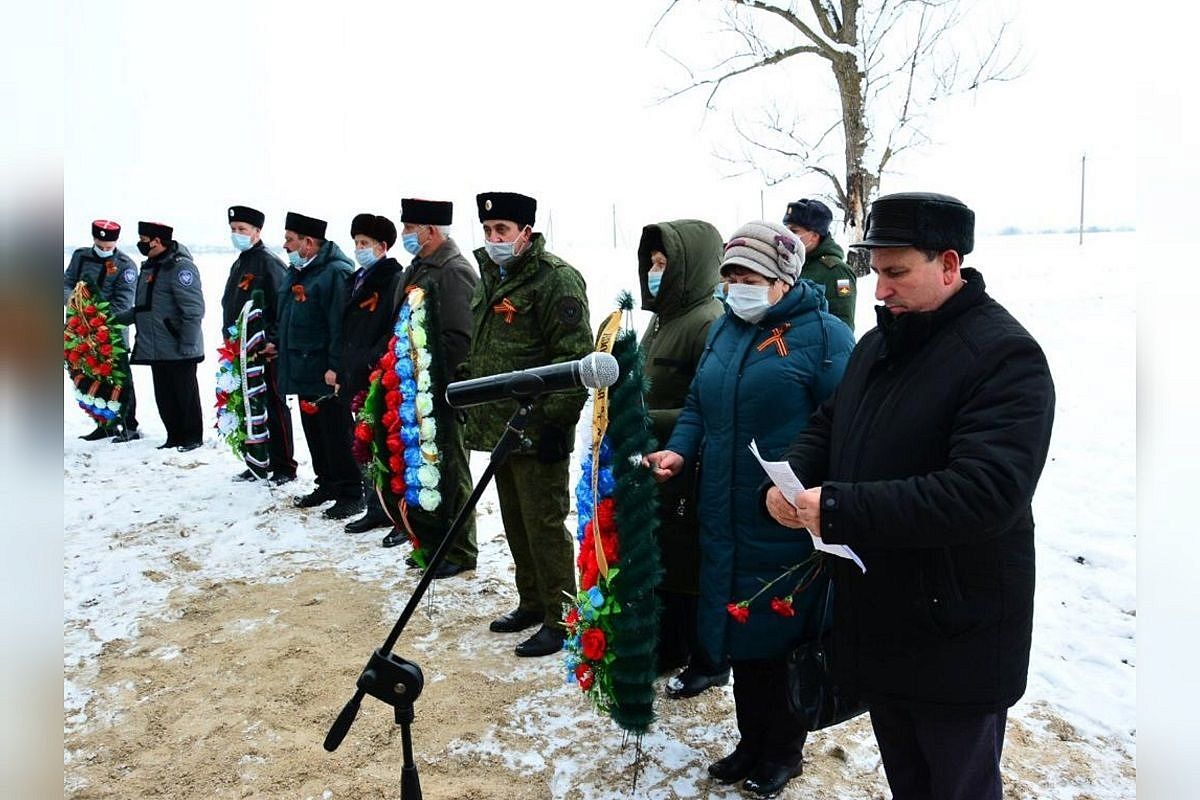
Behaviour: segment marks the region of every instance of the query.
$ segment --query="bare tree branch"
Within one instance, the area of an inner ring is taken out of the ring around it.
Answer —
[[[648,44],[653,37],[659,26],[666,17],[675,7],[680,0],[672,0],[652,26],[647,38],[646,43]]]
[[[837,52],[830,42],[816,32],[791,11],[774,6],[760,0],[728,0],[734,4],[760,10],[777,16],[784,20],[817,46],[817,53],[823,57],[832,60],[836,58]]]

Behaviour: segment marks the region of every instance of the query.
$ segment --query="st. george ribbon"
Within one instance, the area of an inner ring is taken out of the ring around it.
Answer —
[[[617,360],[608,353],[594,352],[581,359],[450,383],[446,390],[446,399],[451,407],[460,408],[509,399],[532,399],[542,394],[584,387],[595,389],[607,387],[615,383],[620,375]]]

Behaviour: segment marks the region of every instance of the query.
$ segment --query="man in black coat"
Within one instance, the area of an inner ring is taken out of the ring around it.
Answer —
[[[270,483],[278,485],[295,480],[297,466],[293,453],[293,435],[290,409],[279,391],[276,359],[278,338],[277,327],[278,293],[284,284],[286,265],[262,243],[261,234],[266,215],[255,209],[239,205],[230,207],[227,212],[233,246],[240,254],[231,267],[222,298],[222,337],[228,337],[230,327],[235,325],[244,306],[256,289],[263,292],[263,321],[267,342],[263,352],[266,358],[264,378],[266,387],[265,399],[268,415]],[[252,481],[257,478],[252,470],[246,468],[235,480]]]
[[[985,291],[983,275],[960,264],[973,245],[974,213],[954,197],[925,193],[902,193],[879,198],[871,207],[862,247],[869,248],[877,279],[878,325],[858,342],[837,392],[817,410],[788,453],[791,466],[808,489],[789,499],[773,488],[766,495],[768,513],[785,526],[808,529],[828,542],[852,546],[867,566],[864,574],[848,560],[832,559],[835,590],[833,667],[839,685],[866,700],[888,779],[895,799],[1001,800],[999,763],[1007,711],[1025,692],[1031,641],[1034,586],[1033,494],[1047,455],[1054,413],[1054,387],[1045,356],[1035,339]]]
[[[370,387],[370,376],[375,364],[383,354],[393,334],[400,292],[402,266],[387,253],[397,243],[397,229],[394,223],[385,217],[363,212],[353,218],[351,228],[358,268],[351,279],[342,324],[342,361],[343,373],[337,393],[348,403]],[[364,515],[345,524],[347,533],[360,533],[392,524],[381,503],[375,488],[364,468],[363,479],[366,506]]]

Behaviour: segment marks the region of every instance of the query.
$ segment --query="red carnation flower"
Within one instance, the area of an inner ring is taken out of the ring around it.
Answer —
[[[730,603],[726,605],[727,613],[736,621],[741,624],[745,624],[747,622],[750,612],[747,604],[743,603]]]
[[[772,611],[777,614],[784,617],[792,617],[796,614],[792,604],[792,599],[790,595],[784,598],[772,598],[770,605]]]
[[[592,670],[587,664],[581,663],[575,668],[575,676],[581,690],[586,692],[591,688],[594,682],[594,674]]]
[[[89,317],[93,316],[97,313],[97,309],[95,305],[90,304],[85,306],[83,310],[84,314]]]
[[[94,356],[88,355],[85,360],[88,365],[93,368],[97,366],[99,362]]]
[[[373,433],[370,425],[365,422],[359,422],[355,428],[355,439],[364,443],[369,443],[373,437]]]
[[[385,397],[385,407],[391,411],[397,411],[401,404],[402,399],[399,392],[389,392]]]
[[[612,498],[605,498],[596,506],[595,517],[604,531],[608,531],[615,528],[615,504]]]
[[[361,390],[355,394],[351,402],[351,413],[356,414],[360,411],[365,401],[367,390]]]
[[[104,356],[111,356],[113,348],[111,344],[102,344],[99,348],[100,354]]]
[[[95,336],[96,340],[102,343],[107,343],[109,340],[109,330],[105,327],[100,327],[96,332]]]
[[[317,404],[306,400],[301,400],[299,404],[301,412],[308,415],[314,415],[318,413],[318,408]]]
[[[398,434],[392,434],[387,437],[387,446],[390,453],[397,454],[403,452],[403,441]]]
[[[579,621],[580,615],[577,607],[572,606],[566,614],[564,621],[567,626],[575,626]]]
[[[405,465],[402,458],[398,455],[391,455],[388,460],[388,466],[393,473],[399,473],[403,472]]]
[[[390,432],[394,431],[398,428],[400,421],[397,411],[393,410],[389,410],[382,416],[381,421],[385,429],[386,429]]]
[[[94,328],[98,328],[104,325],[105,320],[98,316],[88,317],[88,323],[90,327]]]
[[[402,475],[396,474],[390,479],[389,486],[394,495],[402,496],[405,492],[407,487],[404,479]]]
[[[388,349],[380,359],[378,364],[381,369],[390,371],[396,366],[396,357],[393,350],[395,339],[393,336],[392,342],[389,345]]]
[[[581,646],[581,651],[584,657],[592,661],[599,661],[603,658],[606,651],[606,640],[604,632],[598,628],[591,628],[583,632],[580,638]]]
[[[75,365],[79,361],[80,357],[78,353],[74,352],[70,352],[67,357],[71,364]]]
[[[99,365],[96,369],[97,373],[103,376],[107,376],[111,375],[112,371],[112,365],[108,363],[104,363]]]
[[[382,382],[384,387],[389,390],[393,390],[399,387],[399,378],[394,371],[385,371],[382,376]]]

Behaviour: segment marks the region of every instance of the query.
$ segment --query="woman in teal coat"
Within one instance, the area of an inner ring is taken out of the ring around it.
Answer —
[[[768,582],[812,554],[811,539],[777,524],[761,510],[761,488],[766,476],[747,447],[753,439],[766,460],[780,460],[813,411],[835,390],[855,341],[848,328],[829,314],[823,294],[812,284],[799,278],[803,249],[790,231],[778,224],[759,221],[744,225],[726,245],[720,275],[728,282],[727,311],[710,329],[707,346],[666,449],[646,457],[659,479],[666,480],[700,459],[700,641],[712,661],[730,660],[740,741],[734,752],[710,766],[710,775],[727,784],[747,779],[743,787],[755,795],[772,796],[800,771],[807,728],[804,718],[788,711],[786,656],[805,637],[810,620],[811,592],[794,597],[794,617],[771,612],[772,592],[764,592],[750,604],[744,622],[734,618],[726,608],[751,599]]]

